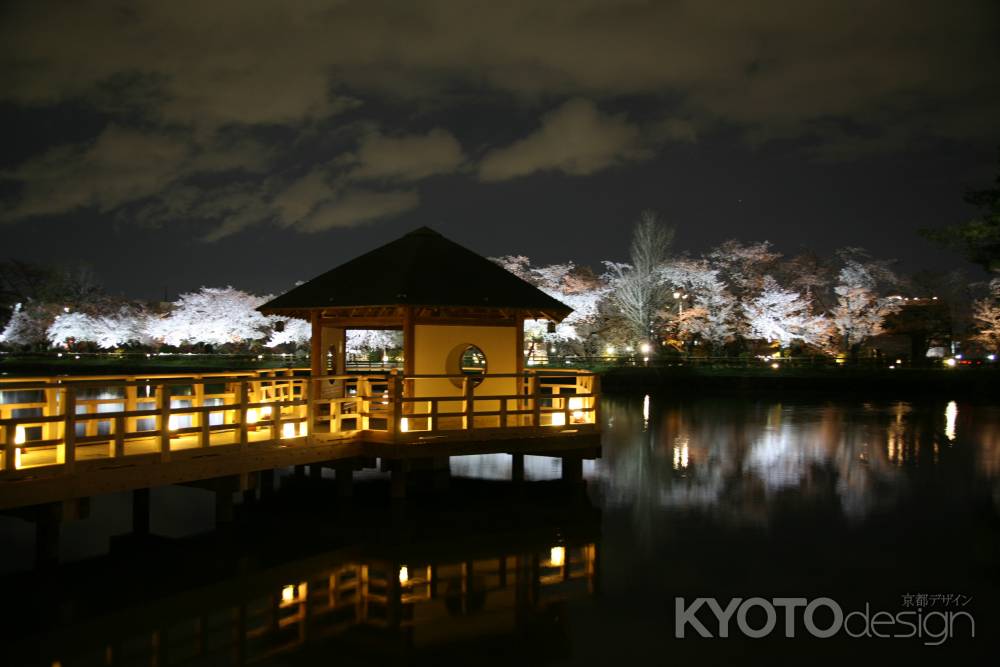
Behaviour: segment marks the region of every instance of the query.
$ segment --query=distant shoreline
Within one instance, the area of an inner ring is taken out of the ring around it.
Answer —
[[[1000,369],[986,368],[979,369],[899,368],[895,369],[827,368],[816,369],[804,368],[731,368],[634,367],[609,369],[602,373],[602,391],[606,393],[628,393],[642,390],[662,392],[728,394],[744,396],[755,393],[774,393],[816,396],[828,395],[866,397],[908,396],[975,397],[1000,403]]]

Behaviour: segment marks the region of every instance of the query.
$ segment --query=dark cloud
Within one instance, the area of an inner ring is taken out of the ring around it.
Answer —
[[[726,127],[754,145],[789,139],[801,140],[805,157],[835,162],[902,150],[924,141],[983,142],[995,137],[1000,101],[995,72],[1000,71],[999,8],[992,0],[848,2],[766,0],[750,3],[630,0],[362,2],[249,2],[245,0],[138,0],[126,3],[77,0],[6,5],[0,25],[0,40],[5,46],[0,101],[23,109],[75,104],[105,115],[106,128],[86,142],[49,137],[32,156],[1,175],[18,189],[1,215],[7,222],[91,209],[148,224],[185,221],[201,226],[203,238],[218,239],[260,223],[309,232],[376,220],[418,207],[424,180],[463,172],[493,183],[546,171],[581,177],[615,166],[640,163],[663,151]],[[448,92],[458,89],[503,97],[522,121],[511,127],[493,117],[473,141],[441,118],[461,115]]]

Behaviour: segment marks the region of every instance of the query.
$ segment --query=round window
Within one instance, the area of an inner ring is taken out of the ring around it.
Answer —
[[[453,383],[457,386],[463,386],[463,376],[469,379],[473,386],[480,384],[487,371],[487,358],[481,349],[474,345],[467,344],[458,346],[449,357],[448,374],[456,377],[451,378]]]

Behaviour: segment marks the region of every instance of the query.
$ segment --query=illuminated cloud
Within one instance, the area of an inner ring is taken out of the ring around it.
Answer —
[[[572,175],[587,175],[622,162],[650,157],[651,152],[643,147],[640,141],[640,130],[622,117],[603,114],[588,100],[574,99],[544,116],[539,130],[507,146],[487,152],[480,165],[479,178],[485,181],[500,181],[542,171],[558,171]]]

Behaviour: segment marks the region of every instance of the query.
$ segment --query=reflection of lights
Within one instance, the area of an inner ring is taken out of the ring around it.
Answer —
[[[945,412],[946,423],[945,430],[945,435],[949,441],[954,441],[956,436],[956,420],[958,413],[957,405],[955,401],[950,401],[947,405]]]
[[[688,469],[689,461],[689,442],[687,438],[678,437],[675,441],[673,448],[673,469],[678,470]]]
[[[409,578],[408,571],[408,567],[404,565],[400,567],[398,575],[399,583],[404,585],[408,582]]]
[[[14,454],[14,468],[19,470],[22,466],[22,448],[16,447]]]
[[[291,422],[285,422],[282,426],[282,438],[296,438],[296,425]]]
[[[554,567],[562,567],[565,563],[565,547],[561,546],[555,546],[550,549],[550,558],[549,556],[550,565]]]
[[[643,403],[643,418],[645,422],[648,422],[650,413],[650,397],[648,394],[644,396]]]
[[[566,421],[564,412],[552,412],[551,415],[551,420],[550,425],[555,426],[565,426],[565,421]]]

